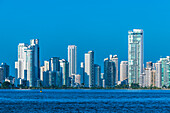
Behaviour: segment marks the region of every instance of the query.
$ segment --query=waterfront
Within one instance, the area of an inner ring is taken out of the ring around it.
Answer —
[[[45,90],[41,93],[37,90],[5,90],[1,89],[0,92],[0,112],[84,112],[82,111],[89,112],[169,112],[170,110],[170,90],[92,90],[88,89],[88,90],[83,89],[55,90],[51,90],[49,89]]]

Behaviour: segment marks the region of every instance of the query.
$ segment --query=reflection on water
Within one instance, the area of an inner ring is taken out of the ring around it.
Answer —
[[[44,89],[42,93],[38,92],[41,90],[0,90],[0,112],[169,112],[170,110],[170,90],[45,90]]]

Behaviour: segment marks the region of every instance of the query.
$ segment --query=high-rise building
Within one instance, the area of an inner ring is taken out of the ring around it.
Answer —
[[[45,70],[45,66],[41,66],[40,69],[40,80],[43,81],[43,74]]]
[[[84,70],[85,72],[84,68],[84,64],[85,63],[81,62],[80,67],[80,75],[81,79],[79,80],[81,80],[81,84],[80,85],[84,86],[85,80],[85,74]]]
[[[77,46],[73,45],[69,45],[68,48],[68,55],[69,69],[69,76],[73,74],[77,74]]]
[[[39,40],[37,39],[34,39],[30,40],[30,42],[31,49],[33,49],[34,54],[33,52],[34,56],[33,58],[34,62],[33,60],[34,72],[36,80],[40,79],[40,66],[39,53]]]
[[[77,74],[76,76],[75,74],[75,82],[76,86],[80,86],[81,80],[81,75]]]
[[[85,87],[94,87],[94,81],[95,83],[94,78],[95,80],[94,73],[94,51],[90,51],[87,53],[85,53]]]
[[[57,73],[54,71],[49,71],[49,86],[54,86],[52,87],[56,86],[56,78],[57,80],[56,75]]]
[[[162,86],[164,86],[168,87],[170,84],[170,78],[169,80],[170,76],[170,56],[165,57],[167,58],[160,58],[160,60],[159,60],[161,63],[162,70],[161,68],[162,72],[162,74],[161,72],[162,76]]]
[[[107,59],[104,59],[104,78],[103,76],[105,83],[105,87],[114,87],[116,84],[116,69],[115,62],[109,59],[109,58],[105,58]]]
[[[59,59],[60,61],[59,57],[52,57],[50,60],[50,71],[60,71],[60,64]]]
[[[94,75],[95,79],[94,77],[95,83],[95,87],[101,87],[101,67],[99,65],[95,64],[94,65]]]
[[[27,71],[26,69],[27,73],[26,75],[27,79],[26,79],[28,82],[27,86],[28,85],[30,87],[35,87],[36,85],[36,81],[38,80],[35,75],[34,60],[34,50],[30,48],[30,49],[25,50],[26,52],[27,57],[26,55],[27,59]]]
[[[44,61],[44,71],[49,71],[50,69],[50,65],[49,61]]]
[[[5,63],[1,63],[1,66],[0,67],[4,68],[4,77],[7,78],[9,77],[9,65],[8,65]]]
[[[20,79],[18,78],[26,80],[27,78],[26,79],[27,70],[26,72],[27,68],[26,55],[25,49],[26,51],[28,47],[28,44],[23,43],[19,43],[18,48],[18,62],[17,60],[18,64],[18,68],[17,71],[18,69],[18,74],[17,79]]]
[[[61,60],[60,61],[60,69],[61,75],[60,73],[62,80],[62,85],[67,86],[67,88],[70,84],[69,73],[69,62],[64,59],[63,59]]]
[[[120,80],[121,82],[127,79],[128,79],[128,61],[121,61],[120,66]]]
[[[15,63],[17,72],[17,76],[16,81],[17,79],[19,80],[20,78],[20,81],[27,81],[28,84],[26,84],[30,87],[34,87],[38,84],[36,84],[37,80],[41,79],[40,78],[40,68],[39,63],[40,65],[39,58],[39,43],[38,39],[33,39],[31,40],[30,41],[30,45],[24,43],[20,43],[18,46],[18,61]],[[18,83],[22,83],[24,82],[20,82]]]
[[[115,83],[118,84],[118,73],[119,75],[118,68],[118,56],[116,55],[112,56],[111,54],[110,56],[110,60],[112,60],[115,64],[116,76],[115,75],[116,79],[115,77]]]
[[[156,68],[156,87],[161,88],[162,86],[162,62],[160,61],[158,61],[155,66]]]
[[[128,82],[130,86],[131,84],[132,83],[139,83],[139,78],[140,76],[143,72],[143,30],[141,29],[133,29],[133,31],[129,31],[128,34]]]
[[[0,83],[3,83],[5,80],[4,72],[4,68],[0,67]]]

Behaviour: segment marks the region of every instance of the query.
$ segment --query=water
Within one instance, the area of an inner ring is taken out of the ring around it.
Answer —
[[[42,93],[38,92],[41,90],[0,90],[0,112],[19,112],[17,113],[24,112],[159,112],[169,112],[170,110],[170,90],[85,90],[77,89],[75,90],[45,90],[44,89]]]

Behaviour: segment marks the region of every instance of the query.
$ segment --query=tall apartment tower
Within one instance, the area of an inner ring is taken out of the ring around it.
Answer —
[[[34,56],[34,57],[33,65],[34,63],[33,67],[34,65],[34,70],[35,76],[37,80],[40,79],[40,64],[39,55],[40,57],[39,52],[39,40],[37,39],[32,39],[31,41],[30,39],[30,43],[31,49],[32,49],[34,53],[33,52]]]
[[[114,62],[108,58],[104,59],[104,77],[103,77],[105,81],[105,87],[114,87],[116,84],[116,69],[115,62]]]
[[[0,83],[6,82],[5,81],[5,79],[9,77],[9,65],[8,65],[5,63],[1,63],[0,70]]]
[[[118,70],[118,56],[116,55],[112,56],[111,54],[110,56],[110,60],[114,62],[115,64],[116,75],[115,78],[115,84],[118,84],[118,73],[119,75]]]
[[[85,87],[94,87],[95,84],[94,81],[95,83],[94,78],[95,80],[94,73],[94,51],[90,51],[87,53],[85,53]]]
[[[30,40],[30,45],[23,43],[19,43],[18,48],[18,61],[14,64],[16,65],[15,67],[17,71],[16,79],[20,79],[22,81],[27,81],[28,84],[26,84],[30,87],[34,87],[38,84],[36,84],[37,80],[41,79],[40,78],[40,68],[39,63],[40,65],[39,60],[39,40],[37,39],[34,39]],[[22,84],[22,82],[19,83]]]
[[[50,71],[60,71],[60,62],[59,59],[60,61],[59,57],[52,57],[50,60]]]
[[[128,79],[128,61],[121,61],[120,66],[120,80],[121,82],[127,79]]]
[[[68,48],[68,55],[69,69],[69,76],[71,76],[73,74],[77,74],[77,46],[73,45],[69,45]]]
[[[70,86],[69,73],[69,64],[67,60],[63,59],[61,60],[60,61],[60,70],[61,74],[60,72],[61,78],[61,84],[67,86],[67,87]]]
[[[155,66],[156,68],[156,87],[161,88],[162,86],[162,62],[160,61],[158,61]]]
[[[165,57],[167,58],[160,58],[159,62],[160,61],[162,65],[161,71],[162,73],[161,74],[162,82],[162,86],[164,86],[168,87],[170,84],[170,79],[169,81],[170,73],[170,56]]]
[[[140,76],[143,72],[143,52],[144,54],[143,47],[143,30],[141,29],[133,29],[133,31],[128,31],[128,82],[130,86],[132,82],[133,83],[140,83],[139,78]]]
[[[95,87],[101,87],[101,66],[100,66],[96,64],[94,64],[94,73],[95,81],[94,79],[95,83]]]
[[[81,62],[80,67],[80,75],[81,85],[84,86],[85,80],[85,75],[84,68],[84,64],[85,63]]]

